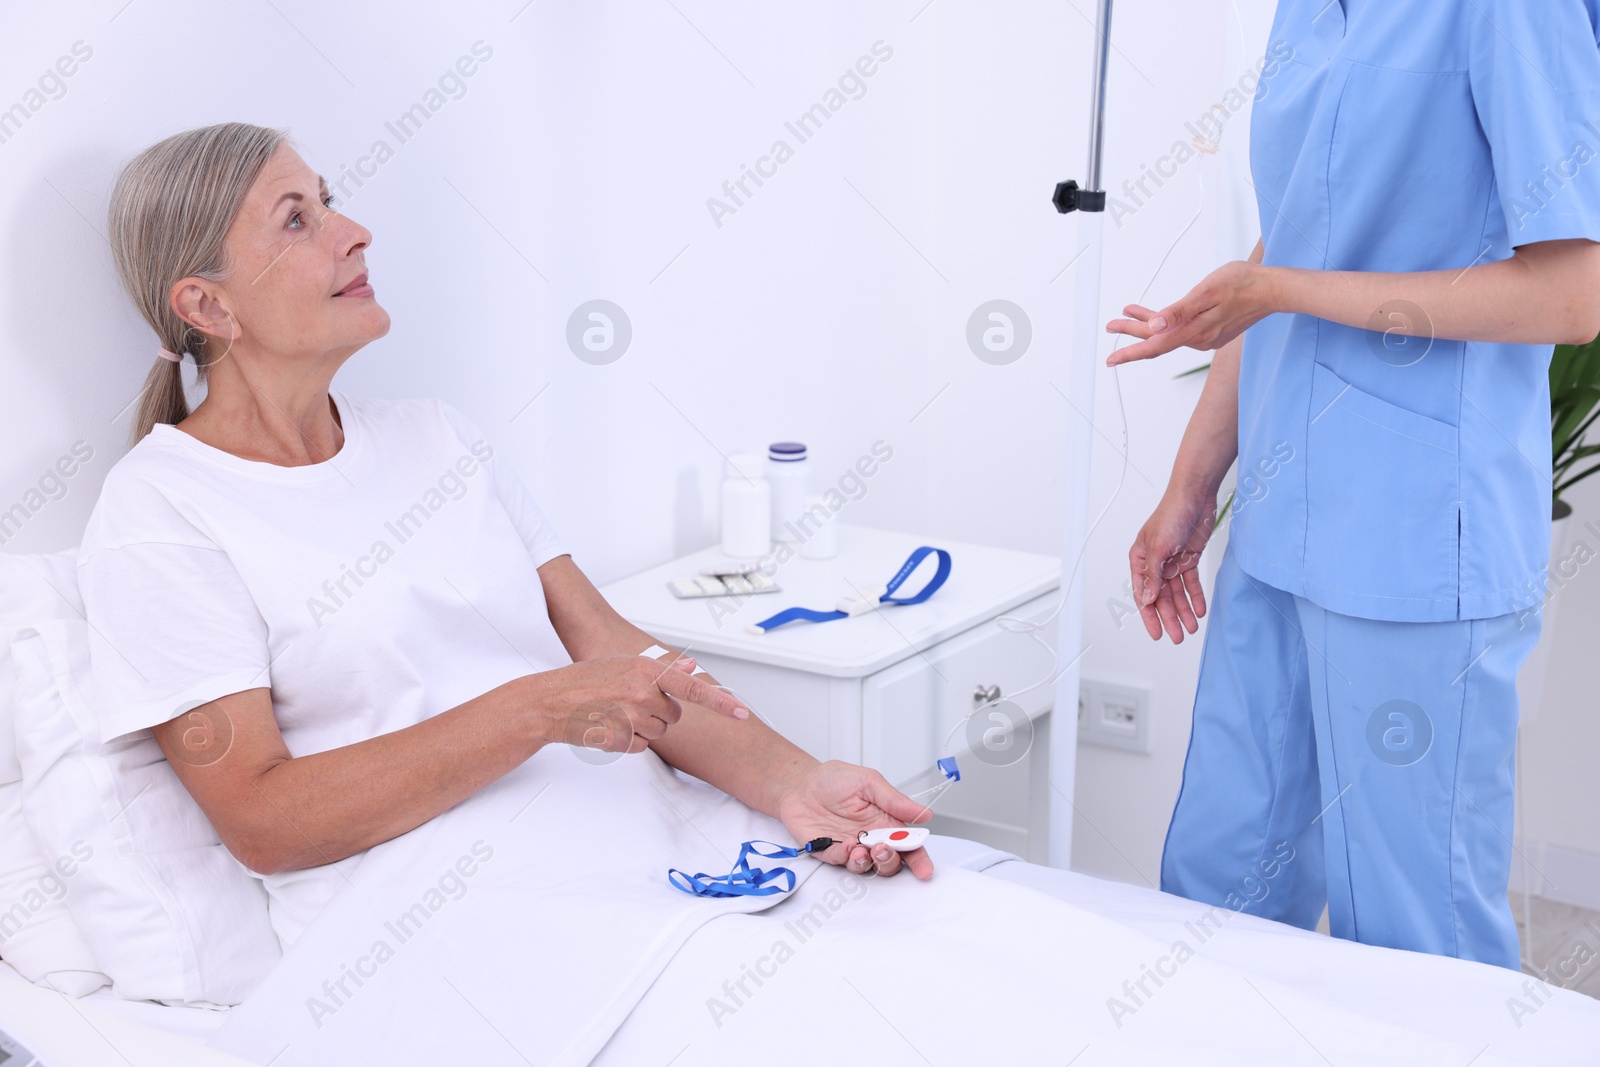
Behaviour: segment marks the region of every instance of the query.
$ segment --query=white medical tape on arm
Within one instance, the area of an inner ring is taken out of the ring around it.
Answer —
[[[638,655],[654,658],[670,653],[669,650],[657,644],[654,644],[640,653]],[[696,675],[707,673],[704,668],[697,664],[695,669],[691,675]]]

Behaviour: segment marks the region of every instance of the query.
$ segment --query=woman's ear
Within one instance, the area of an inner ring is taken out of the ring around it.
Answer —
[[[173,286],[169,301],[175,313],[187,324],[210,337],[229,342],[237,339],[238,325],[231,311],[224,301],[193,277],[182,279]]]

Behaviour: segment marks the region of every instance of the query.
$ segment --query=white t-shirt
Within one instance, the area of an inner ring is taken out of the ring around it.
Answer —
[[[537,567],[565,551],[529,493],[473,423],[443,401],[360,399],[332,389],[345,440],[331,460],[288,468],[235,457],[165,423],[141,440],[109,472],[81,543],[78,571],[89,627],[97,709],[103,741],[159,724],[203,702],[251,688],[270,687],[276,721],[293,757],[339,748],[413,725],[514,679],[572,662],[549,620]],[[261,877],[270,895],[272,924],[286,946],[300,934],[362,856],[335,864]]]

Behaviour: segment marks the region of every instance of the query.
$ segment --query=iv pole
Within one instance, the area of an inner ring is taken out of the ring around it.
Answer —
[[[1099,308],[1105,193],[1101,187],[1102,140],[1112,0],[1101,0],[1097,15],[1086,179],[1083,188],[1074,180],[1058,183],[1052,200],[1060,213],[1080,211],[1078,231],[1084,245],[1077,258],[1077,281],[1069,393],[1079,410],[1070,439],[1070,460],[1079,462],[1083,477],[1069,480],[1062,560],[1068,566],[1080,556],[1088,525],[1090,460],[1093,439],[1092,416],[1100,332]],[[1056,677],[1049,749],[1048,866],[1070,868],[1074,805],[1077,717],[1083,625],[1083,586],[1081,573],[1061,576],[1069,589],[1059,617],[1057,645],[1058,663],[1064,665]]]

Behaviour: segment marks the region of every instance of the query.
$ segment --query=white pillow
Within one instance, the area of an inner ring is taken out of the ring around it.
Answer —
[[[97,719],[86,695],[93,692],[86,623],[76,618],[42,621],[15,637],[17,751],[24,774],[23,809],[30,827],[48,853],[62,853],[74,842],[85,842],[93,854],[81,867],[66,902],[119,997],[216,1008],[240,1003],[281,957],[281,946],[270,924],[267,895],[261,881],[234,858],[171,768],[148,729],[100,742]]]
[[[0,554],[0,783],[19,782],[23,776],[17,760],[11,716],[14,675],[9,652],[10,640],[24,627],[45,619],[85,618],[85,611],[78,588],[76,569],[77,548],[40,555]]]
[[[0,554],[0,955],[28,980],[79,998],[108,984],[65,903],[88,843],[74,841],[68,851],[51,859],[41,850],[25,822],[22,807],[22,773],[16,754],[13,714],[15,675],[9,647],[15,632],[43,620],[84,615],[76,578],[76,549],[30,556]]]

